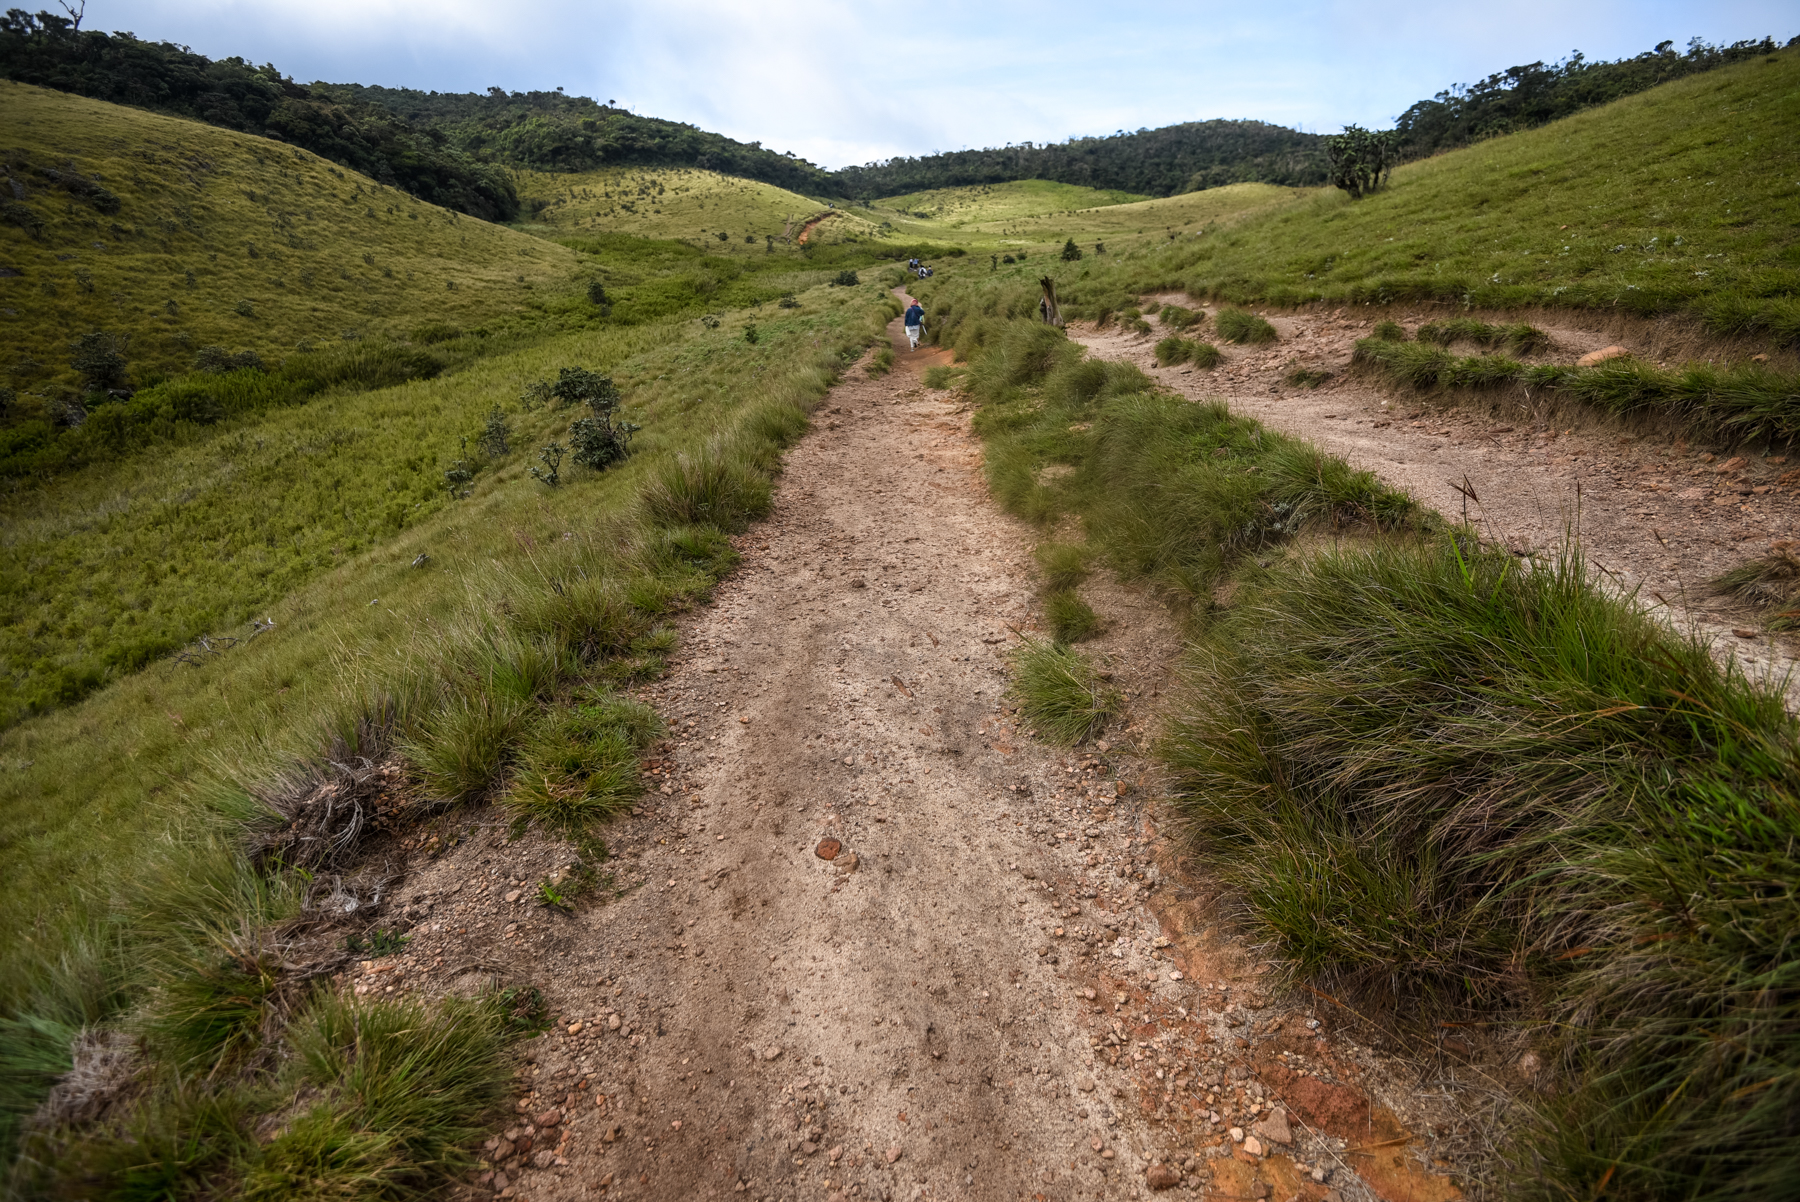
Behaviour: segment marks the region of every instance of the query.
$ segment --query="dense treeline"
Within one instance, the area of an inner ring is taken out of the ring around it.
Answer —
[[[449,144],[480,160],[545,171],[586,171],[613,165],[697,167],[761,181],[803,193],[843,196],[842,184],[824,170],[789,153],[779,153],[681,123],[636,115],[589,99],[551,92],[508,93],[494,86],[486,94],[429,92],[352,84],[314,84],[316,93],[344,102],[376,106],[409,123],[444,137]]]
[[[371,105],[333,101],[287,79],[272,65],[257,67],[240,58],[213,60],[171,43],[143,41],[130,34],[79,30],[68,18],[13,9],[0,18],[0,76],[25,83],[199,120],[213,125],[286,141],[433,203],[491,221],[515,217],[520,205],[513,184],[504,169],[477,161],[453,147],[435,130],[415,126]]]
[[[847,193],[859,199],[898,195],[937,188],[1039,179],[1160,197],[1239,182],[1260,182],[1292,186],[1320,185],[1326,181],[1326,161],[1320,136],[1251,120],[1212,120],[1044,145],[1025,144],[886,161],[837,171]]]
[[[1727,46],[1711,46],[1695,37],[1684,54],[1675,53],[1669,40],[1633,58],[1589,63],[1579,51],[1552,66],[1540,62],[1508,68],[1472,85],[1457,85],[1409,108],[1395,121],[1401,159],[1414,159],[1498,135],[1533,128],[1586,109],[1686,76],[1775,52],[1778,44],[1766,37],[1758,41],[1740,41]]]

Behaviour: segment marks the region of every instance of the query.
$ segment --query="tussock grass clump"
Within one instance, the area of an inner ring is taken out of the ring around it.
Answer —
[[[1051,593],[1077,588],[1090,574],[1088,549],[1082,545],[1058,542],[1048,542],[1039,545],[1033,553],[1043,573],[1045,589]]]
[[[1623,1196],[1658,1194],[1677,1181],[1681,1197],[1724,1197],[1751,1181],[1771,1184],[1800,1165],[1785,1132],[1800,1092],[1800,995],[1779,985],[1800,973],[1789,939],[1800,917],[1800,734],[1776,690],[1751,683],[1620,599],[1591,588],[1578,554],[1530,569],[1457,533],[1412,544],[1385,543],[1281,565],[1260,579],[1204,637],[1188,671],[1192,695],[1161,746],[1201,859],[1240,892],[1247,920],[1283,951],[1293,971],[1338,993],[1435,1012],[1548,1004],[1580,1084],[1560,1114],[1575,1126],[1551,1138],[1554,1178],[1584,1194],[1607,1176]],[[1511,1196],[1566,1196],[1541,1182]]]
[[[521,765],[504,803],[520,818],[537,822],[556,833],[577,836],[626,809],[643,790],[638,753],[662,731],[661,719],[649,707],[624,696],[601,692],[548,712],[522,743]]]
[[[866,374],[872,378],[879,378],[886,375],[892,370],[895,360],[895,356],[891,347],[884,347],[876,352],[865,367]]]
[[[728,531],[741,530],[752,521],[766,515],[772,503],[772,490],[766,475],[753,464],[746,449],[716,441],[697,452],[681,455],[659,471],[645,494],[644,505],[650,520],[665,526],[713,525]]]
[[[1781,540],[1774,543],[1766,556],[1732,569],[1713,581],[1713,585],[1720,593],[1738,597],[1760,607],[1776,610],[1765,621],[1772,630],[1788,630],[1800,627],[1800,545],[1791,540]]]
[[[1220,311],[1215,323],[1221,337],[1230,342],[1242,344],[1267,344],[1278,340],[1278,335],[1272,324],[1262,317],[1237,308],[1228,308]]]
[[[1060,643],[1033,640],[1025,642],[1013,653],[1014,675],[1012,690],[1022,712],[1040,737],[1061,746],[1073,746],[1098,735],[1119,711],[1121,700],[1084,655]]]
[[[1203,310],[1194,310],[1177,304],[1170,304],[1162,307],[1158,315],[1159,323],[1178,332],[1186,331],[1204,322],[1206,315]]]
[[[947,365],[939,364],[927,368],[923,374],[922,381],[926,387],[939,390],[956,388],[963,374],[958,368]]]
[[[1092,636],[1100,630],[1101,618],[1084,599],[1071,587],[1051,592],[1044,599],[1045,615],[1055,642],[1066,644],[1080,642]]]
[[[1390,319],[1383,319],[1374,326],[1371,334],[1372,338],[1383,341],[1402,342],[1409,340],[1405,327]]]
[[[1419,328],[1416,335],[1419,341],[1446,347],[1458,342],[1471,342],[1484,347],[1502,348],[1516,354],[1527,354],[1550,347],[1550,338],[1542,331],[1526,323],[1492,324],[1469,318],[1456,318],[1445,321],[1428,323]]]
[[[1159,341],[1155,348],[1155,358],[1160,365],[1171,366],[1183,363],[1190,363],[1201,369],[1211,369],[1223,361],[1223,354],[1213,345],[1202,341],[1171,335]]]
[[[1616,416],[1655,415],[1677,420],[1702,434],[1731,442],[1766,440],[1786,442],[1800,435],[1800,378],[1751,363],[1722,368],[1697,363],[1670,370],[1624,357],[1586,368],[1560,365],[1530,366],[1498,354],[1462,358],[1425,342],[1399,343],[1366,338],[1357,343],[1352,362],[1373,367],[1395,381],[1418,389],[1485,388],[1519,385],[1538,390],[1552,390]]]
[[[1284,373],[1283,380],[1288,386],[1311,389],[1316,388],[1330,380],[1334,374],[1326,370],[1297,366]]]

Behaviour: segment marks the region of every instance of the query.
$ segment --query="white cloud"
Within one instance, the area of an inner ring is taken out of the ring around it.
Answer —
[[[951,7],[853,2],[684,0],[631,4],[610,0],[550,0],[511,6],[448,0],[95,0],[87,24],[190,44],[206,54],[274,62],[293,76],[447,90],[564,88],[836,166],[899,154],[1062,138],[1216,117],[1251,117],[1328,132],[1346,122],[1383,125],[1413,101],[1516,63],[1560,58],[1578,45],[1593,59],[1636,53],[1664,38],[1724,40],[1797,31],[1792,6],[1765,0],[1601,0],[1572,8],[1563,0],[1512,0],[1480,6],[1415,6],[1396,18],[1352,0],[1307,0],[1232,11],[1162,0],[1108,8],[1073,0],[990,0]]]

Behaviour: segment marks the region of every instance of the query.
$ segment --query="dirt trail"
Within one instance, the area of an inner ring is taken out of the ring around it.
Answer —
[[[1772,541],[1800,537],[1800,474],[1788,460],[1744,451],[1727,458],[1660,437],[1626,437],[1601,422],[1573,430],[1524,419],[1503,420],[1405,397],[1345,373],[1355,339],[1368,336],[1370,321],[1338,315],[1270,316],[1282,339],[1267,349],[1221,345],[1227,360],[1213,371],[1155,365],[1153,349],[1157,338],[1073,323],[1068,333],[1099,356],[1130,361],[1170,388],[1194,399],[1217,397],[1271,427],[1307,439],[1358,467],[1368,469],[1446,515],[1461,515],[1466,505],[1456,486],[1466,481],[1480,499],[1465,510],[1488,536],[1525,555],[1555,549],[1579,511],[1579,540],[1590,562],[1621,588],[1636,589],[1646,605],[1666,605],[1677,625],[1695,624],[1723,652],[1735,652],[1751,670],[1781,676],[1795,665],[1800,642],[1760,632],[1757,613],[1735,601],[1711,595],[1707,581],[1766,552]],[[1546,330],[1555,344],[1543,360],[1569,362],[1611,341],[1590,331],[1559,327]],[[1286,386],[1281,378],[1293,364],[1337,373],[1316,391]],[[1157,298],[1192,306],[1186,296]],[[1422,318],[1405,321],[1411,333]]]
[[[1107,742],[1062,755],[1024,738],[1001,709],[1006,652],[1031,621],[1030,531],[998,512],[986,495],[967,415],[950,394],[922,389],[916,372],[943,352],[908,352],[897,321],[889,330],[899,366],[882,380],[853,367],[788,458],[772,518],[738,541],[745,562],[689,624],[669,677],[642,691],[674,727],[648,764],[654,791],[605,835],[613,851],[606,897],[571,916],[532,905],[533,883],[570,860],[568,846],[532,835],[510,843],[499,816],[411,874],[395,897],[416,924],[405,955],[361,964],[349,982],[360,995],[472,989],[489,980],[542,987],[556,1021],[544,1036],[521,1045],[516,1122],[489,1142],[478,1195],[534,1199],[1127,1199],[1174,1187],[1192,1196],[1369,1199],[1456,1197],[1378,1095],[1417,1093],[1337,1031],[1263,992],[1251,956],[1219,934],[1157,839],[1136,744],[1179,647],[1175,629],[1155,604],[1111,585],[1091,594],[1113,627],[1092,647],[1138,715]]]

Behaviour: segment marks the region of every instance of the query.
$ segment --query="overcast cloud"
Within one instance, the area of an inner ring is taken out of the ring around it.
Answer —
[[[202,53],[270,62],[297,79],[380,84],[446,91],[554,89],[619,101],[640,113],[688,122],[834,167],[897,155],[1114,132],[1200,119],[1252,117],[1323,133],[1353,123],[1382,127],[1417,99],[1515,64],[1560,58],[1579,48],[1591,59],[1633,55],[1663,40],[1725,42],[1770,35],[1782,42],[1800,32],[1800,10],[1791,1],[1715,0],[1711,3],[1501,0],[1470,6],[1385,6],[1324,0],[1243,6],[1156,2],[1122,6],[1052,0],[919,4],[690,0],[627,4],[595,0],[545,0],[525,5],[449,0],[90,0],[85,26],[185,44]]]

